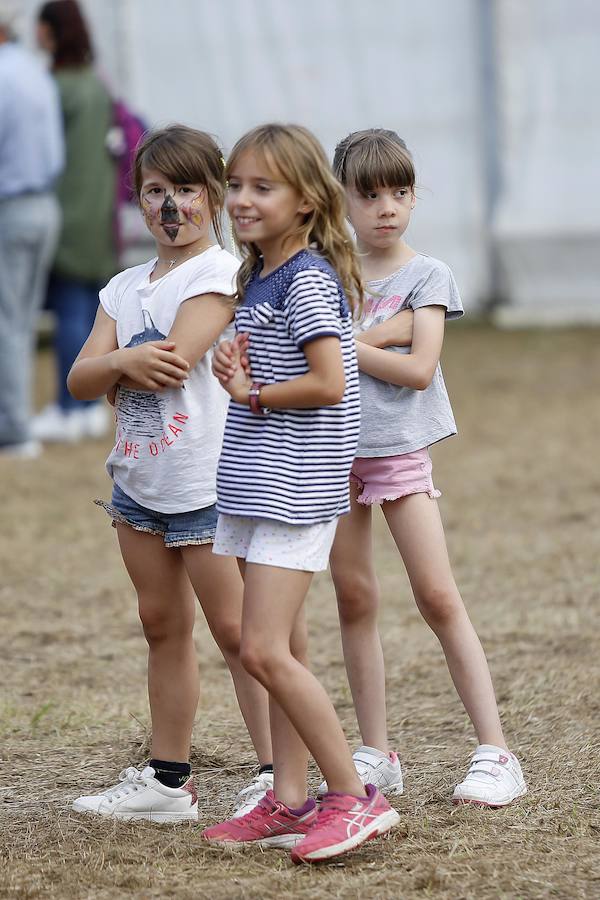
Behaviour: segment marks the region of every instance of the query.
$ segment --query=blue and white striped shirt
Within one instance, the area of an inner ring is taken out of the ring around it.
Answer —
[[[291,380],[308,372],[308,364],[302,348],[306,343],[325,336],[336,336],[341,342],[346,384],[343,400],[337,405],[306,409],[275,409],[265,417],[255,416],[247,406],[230,401],[217,477],[218,511],[231,515],[261,517],[295,525],[305,525],[329,521],[349,511],[349,473],[356,450],[360,425],[360,405],[357,367],[351,315],[338,277],[328,261],[304,249],[262,280],[256,269],[247,287],[242,304],[236,312],[236,330],[250,334],[249,356],[253,380],[267,384]]]

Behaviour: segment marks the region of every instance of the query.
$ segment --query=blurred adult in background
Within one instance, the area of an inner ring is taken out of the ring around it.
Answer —
[[[89,33],[78,4],[73,0],[55,0],[44,4],[38,13],[37,34],[39,46],[49,53],[62,104],[66,149],[66,166],[57,188],[63,218],[58,247],[49,284],[48,306],[56,316],[55,347],[58,375],[58,395],[55,402],[45,408],[35,419],[32,427],[34,436],[41,441],[75,441],[104,434],[110,421],[106,404],[76,401],[65,388],[67,374],[92,327],[98,305],[98,291],[117,270],[114,224],[116,188],[116,165],[107,148],[107,135],[112,125],[112,101],[108,91],[93,67],[94,54]]]
[[[20,4],[13,0],[0,0],[0,454],[33,458],[41,449],[31,437],[31,377],[33,369],[33,347],[38,312],[42,304],[59,230],[60,212],[52,188],[64,162],[63,143],[59,101],[52,79],[34,57],[16,42],[15,29]]]

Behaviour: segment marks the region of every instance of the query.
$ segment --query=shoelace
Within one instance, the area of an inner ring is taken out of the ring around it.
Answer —
[[[256,793],[265,793],[272,785],[270,780],[265,779],[263,775],[257,775],[250,783],[237,794],[236,801],[240,803]]]
[[[274,812],[277,808],[266,797],[262,797],[256,806],[252,808],[249,812],[237,819],[238,822],[245,821],[246,823],[250,823],[257,819],[262,818],[262,810],[266,810],[270,814]]]
[[[339,812],[349,812],[346,808],[334,798],[327,797],[322,801],[317,813],[318,819],[318,827],[327,825],[332,819],[336,818]]]
[[[107,800],[111,801],[135,792],[139,786],[147,784],[141,772],[136,767],[128,767],[119,774],[119,784],[103,792]]]

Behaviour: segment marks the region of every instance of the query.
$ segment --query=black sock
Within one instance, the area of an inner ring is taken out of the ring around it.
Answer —
[[[191,765],[187,763],[150,759],[148,765],[152,767],[155,771],[155,777],[162,784],[171,788],[177,788],[182,786],[189,778],[191,774]]]
[[[274,764],[271,763],[260,766],[259,771],[259,775],[262,775],[264,773],[273,773],[273,765]]]

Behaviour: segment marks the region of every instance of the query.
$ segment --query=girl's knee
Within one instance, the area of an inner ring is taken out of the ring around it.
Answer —
[[[286,656],[264,642],[247,639],[242,639],[240,646],[240,660],[244,669],[258,681],[265,686],[272,684],[275,679],[282,675]]]
[[[416,597],[420,611],[426,621],[434,631],[441,629],[450,624],[463,612],[464,608],[458,591],[449,587],[432,585],[417,592]]]
[[[175,639],[188,638],[193,632],[194,618],[186,615],[174,615],[172,609],[140,604],[139,609],[139,615],[147,642],[153,644]]]
[[[376,618],[379,604],[379,591],[377,581],[373,575],[362,573],[346,573],[335,578],[335,586],[339,615],[342,624],[350,625],[357,624]]]
[[[226,655],[238,656],[240,652],[240,640],[241,626],[239,621],[235,620],[224,620],[213,623],[212,632],[214,637],[221,651]]]

